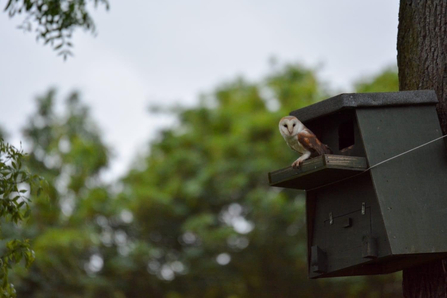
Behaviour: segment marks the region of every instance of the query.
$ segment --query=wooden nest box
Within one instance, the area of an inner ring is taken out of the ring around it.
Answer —
[[[321,156],[306,161],[296,170],[290,167],[269,173],[270,186],[306,190],[306,208],[308,239],[308,268],[310,278],[379,274],[393,272],[428,261],[447,257],[447,155],[444,141],[441,139],[403,155],[398,155],[442,136],[435,106],[438,102],[434,91],[423,90],[387,93],[343,94],[289,113],[302,121],[324,143],[332,148],[334,154]]]

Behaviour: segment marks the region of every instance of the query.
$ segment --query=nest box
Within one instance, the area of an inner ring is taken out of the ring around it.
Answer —
[[[400,156],[395,156],[442,136],[435,106],[438,102],[434,91],[423,90],[387,93],[343,94],[289,113],[302,121],[324,143],[331,147],[333,154],[321,156],[305,161],[297,170],[290,167],[269,173],[270,186],[306,190],[306,208],[308,239],[308,266],[310,278],[390,273],[425,262],[447,257],[447,154],[443,139],[431,143]]]

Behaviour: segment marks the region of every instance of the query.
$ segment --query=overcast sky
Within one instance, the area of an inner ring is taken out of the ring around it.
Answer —
[[[21,139],[20,131],[29,115],[35,110],[35,95],[43,94],[50,87],[58,87],[60,99],[64,99],[70,90],[80,90],[94,117],[99,124],[106,141],[115,151],[108,177],[116,177],[123,174],[137,152],[142,152],[149,140],[155,136],[157,130],[168,122],[150,116],[147,107],[154,103],[180,103],[190,105],[197,103],[198,93],[212,90],[219,83],[239,75],[255,80],[268,72],[268,59],[273,56],[281,62],[300,62],[310,67],[322,65],[320,75],[335,90],[351,91],[351,83],[364,76],[376,73],[387,66],[396,64],[396,45],[398,10],[398,0],[322,0],[318,1],[300,0],[195,0],[159,1],[137,0],[118,1],[110,0],[111,8],[107,13],[102,7],[93,14],[98,33],[97,37],[78,30],[73,38],[75,57],[65,62],[49,47],[36,43],[33,33],[25,34],[16,28],[20,21],[0,12],[0,125],[10,133],[13,144],[17,145]],[[1,12],[6,1],[0,1]]]

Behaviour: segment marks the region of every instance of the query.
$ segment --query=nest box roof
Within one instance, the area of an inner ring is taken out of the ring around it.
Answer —
[[[290,115],[297,117],[300,121],[304,122],[312,120],[322,116],[328,115],[344,109],[371,108],[386,106],[424,105],[433,105],[438,103],[436,95],[433,90],[419,90],[415,91],[406,91],[383,93],[344,93],[336,96],[300,109],[291,112]]]

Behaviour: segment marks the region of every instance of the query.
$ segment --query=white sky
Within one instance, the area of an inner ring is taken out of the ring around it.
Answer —
[[[6,13],[0,13],[0,123],[12,136],[12,143],[18,145],[21,138],[20,131],[29,115],[35,110],[35,97],[53,86],[59,88],[58,99],[65,99],[70,90],[81,90],[83,101],[89,105],[94,118],[99,124],[107,144],[114,148],[114,156],[108,176],[112,178],[124,174],[135,154],[144,150],[148,141],[156,135],[156,130],[170,122],[148,114],[148,106],[155,103],[192,105],[197,103],[198,93],[212,90],[217,84],[240,75],[255,80],[267,73],[269,57],[275,56],[281,62],[301,62],[309,66],[323,65],[319,74],[335,90],[351,91],[351,83],[366,75],[370,75],[396,63],[396,43],[398,16],[398,0],[322,0],[318,1],[300,0],[222,0],[218,1],[194,0],[149,1],[145,0],[111,1],[111,8],[108,13],[102,8],[93,14],[98,32],[97,38],[78,30],[74,33],[75,57],[65,62],[49,47],[36,43],[34,33],[25,34],[16,28],[20,19],[9,19]],[[1,12],[6,2],[0,1]]]

